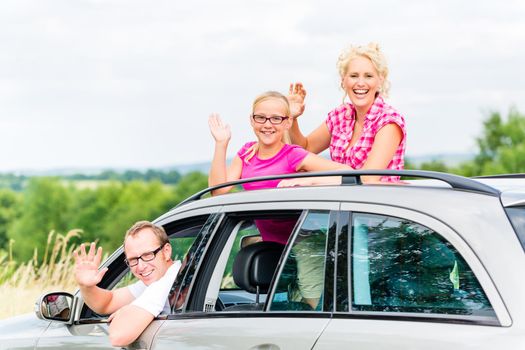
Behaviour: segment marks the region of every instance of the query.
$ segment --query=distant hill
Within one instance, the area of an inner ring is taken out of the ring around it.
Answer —
[[[183,164],[179,165],[175,165],[165,169],[157,169],[160,170],[174,170],[178,171],[182,175],[187,174],[187,173],[196,171],[204,173],[208,173],[210,168],[211,164],[210,162],[199,162],[201,163]],[[228,165],[230,161],[231,160],[227,160]]]
[[[61,176],[65,177],[79,174],[86,175],[96,175],[106,171],[113,171],[117,173],[123,173],[127,171],[134,171],[145,172],[150,169],[161,172],[165,172],[176,171],[182,175],[196,171],[208,174],[210,167],[210,162],[200,162],[196,163],[178,164],[163,167],[139,168],[61,168],[42,170],[20,170],[4,172],[4,174],[10,173],[19,176],[24,176],[28,177],[35,176]],[[469,153],[436,153],[438,154],[415,156],[407,156],[406,159],[416,166],[420,166],[422,163],[434,161],[441,161],[448,166],[456,166],[460,163],[468,161],[474,158],[474,155]],[[322,157],[329,158],[328,152],[323,152]],[[227,161],[228,165],[232,159],[228,159]]]
[[[183,175],[195,171],[199,171],[205,173],[209,172],[210,162],[199,163],[185,164],[161,167],[148,167],[126,168],[58,168],[42,170],[34,169],[23,169],[11,171],[5,171],[1,174],[13,174],[17,176],[24,176],[28,177],[37,176],[54,176],[65,177],[79,174],[86,175],[97,175],[107,171],[112,171],[118,173],[123,173],[127,171],[134,171],[145,172],[150,169],[162,172],[176,171]]]

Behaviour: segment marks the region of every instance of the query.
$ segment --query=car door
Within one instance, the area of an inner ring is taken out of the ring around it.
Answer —
[[[338,242],[337,263],[337,292],[336,313],[314,348],[318,350],[341,348],[376,349],[400,349],[414,348],[437,349],[494,349],[509,340],[511,320],[498,292],[480,261],[466,242],[447,225],[432,217],[413,211],[376,205],[356,204],[343,204],[340,224],[343,228]]]
[[[98,315],[91,310],[82,302],[81,295],[77,293],[74,320],[73,324],[68,325],[60,322],[52,322],[38,340],[36,349],[70,349],[74,348],[105,349],[114,349],[109,340],[108,332],[107,315]],[[183,267],[177,276],[175,286],[181,282],[192,266],[194,253],[200,245],[200,240],[208,236],[207,232],[212,230],[219,216],[213,213],[214,209],[210,209],[205,212],[186,213],[183,217],[176,217],[167,219],[161,222],[169,236],[173,249],[173,259],[184,261]],[[119,288],[134,282],[135,278],[130,272],[124,261],[124,254],[121,247],[104,263],[109,269],[99,286],[108,289]],[[127,348],[131,349],[149,349],[154,335],[165,320],[166,316],[159,316],[154,320],[137,340]]]
[[[224,216],[199,267],[191,293],[184,310],[169,316],[157,332],[152,348],[157,350],[172,349],[310,349],[331,319],[333,304],[334,251],[335,247],[337,203],[280,202],[267,204],[263,203],[225,206],[223,210]],[[251,270],[252,261],[245,260],[247,250],[262,246],[277,247],[277,253],[263,263],[266,267],[271,265],[271,280],[267,276],[265,282],[260,281],[261,285],[250,289],[250,283],[239,277],[238,267],[250,270],[254,279],[265,279]],[[275,241],[269,241],[267,229],[271,228]],[[244,245],[248,241],[256,242]]]

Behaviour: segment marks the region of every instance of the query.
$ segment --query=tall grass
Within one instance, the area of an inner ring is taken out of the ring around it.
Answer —
[[[64,235],[53,231],[49,233],[42,261],[39,264],[38,256],[39,252],[35,249],[32,259],[26,262],[18,262],[13,259],[12,250],[14,241],[10,241],[9,250],[0,255],[0,319],[32,311],[36,300],[40,294],[50,291],[63,291],[74,292],[76,288],[74,277],[74,261],[72,252],[77,247],[69,241],[75,237],[80,237],[82,231],[75,228]]]

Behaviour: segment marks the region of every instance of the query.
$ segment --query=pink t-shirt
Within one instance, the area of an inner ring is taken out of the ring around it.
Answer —
[[[296,219],[258,219],[253,221],[254,222],[264,242],[265,241],[270,241],[280,243],[286,246],[289,236],[290,236],[297,221]]]
[[[387,168],[395,170],[402,170],[404,166],[404,158],[406,139],[405,119],[392,107],[384,102],[382,97],[378,95],[366,116],[361,136],[353,146],[349,148],[349,144],[353,134],[355,119],[355,107],[351,104],[347,103],[343,104],[330,112],[326,120],[326,124],[331,134],[330,149],[330,153],[332,160],[340,163],[349,165],[355,169],[360,169],[365,163],[372,148],[376,134],[384,126],[392,123],[399,126],[403,134],[401,142]],[[393,182],[399,181],[399,177],[391,176],[386,176],[381,178],[382,181]]]
[[[241,175],[241,179],[255,177],[296,173],[298,167],[304,159],[310,153],[300,146],[285,144],[281,150],[273,157],[268,159],[261,159],[255,154],[250,160],[246,160],[248,149],[256,142],[250,142],[245,144],[237,154],[240,158],[243,164]],[[261,219],[254,221],[258,229],[263,241],[271,241],[286,244],[289,237],[295,225],[296,220],[284,219]],[[270,180],[243,184],[244,190],[251,190],[277,187],[280,180]]]
[[[237,154],[240,158],[243,165],[241,175],[241,179],[255,177],[276,175],[296,173],[299,166],[309,152],[299,146],[286,144],[283,147],[276,155],[268,159],[261,159],[255,154],[251,159],[247,160],[247,150],[256,142],[250,142],[245,144]],[[270,181],[263,181],[243,184],[244,190],[250,190],[276,187],[281,180],[272,180]]]

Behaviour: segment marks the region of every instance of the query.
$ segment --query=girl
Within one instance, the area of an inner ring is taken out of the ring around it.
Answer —
[[[209,176],[209,186],[212,186],[239,179],[259,176],[295,173],[301,171],[313,171],[351,169],[349,166],[330,161],[307,151],[300,146],[288,144],[288,132],[292,126],[293,120],[290,116],[290,107],[287,97],[275,91],[269,91],[257,97],[253,104],[250,122],[256,137],[257,141],[248,142],[238,151],[230,166],[226,168],[226,153],[228,144],[231,138],[231,133],[229,125],[223,123],[217,114],[210,115],[209,120],[210,131],[215,140],[215,149]],[[246,190],[277,187],[280,180],[272,180],[243,184]],[[231,186],[213,191],[212,195],[222,194],[231,191]],[[326,184],[328,180],[324,179],[318,183]],[[309,180],[309,184],[316,184],[314,180]]]
[[[209,177],[210,186],[242,178],[293,173],[301,171],[313,171],[347,169],[351,169],[349,166],[333,162],[313,154],[299,146],[288,144],[288,132],[294,120],[290,118],[290,107],[287,97],[277,92],[269,91],[257,97],[253,104],[250,122],[256,137],[256,141],[246,143],[236,155],[228,169],[226,167],[226,153],[231,134],[229,126],[224,124],[216,113],[209,116],[209,126],[215,141],[215,150]],[[298,295],[315,310],[321,297],[323,284],[318,282],[324,274],[324,264],[318,260],[321,255],[314,248],[317,242],[306,239],[293,246],[296,251],[297,275],[298,285],[302,287]],[[286,244],[296,223],[297,219],[258,219],[254,221],[263,241],[269,241]],[[272,180],[242,184],[245,190],[276,187],[287,181]],[[323,184],[340,182],[340,177],[308,178],[308,184]],[[212,195],[228,192],[232,187],[213,190]],[[324,242],[320,247],[324,250]],[[309,294],[304,294],[307,289]]]

